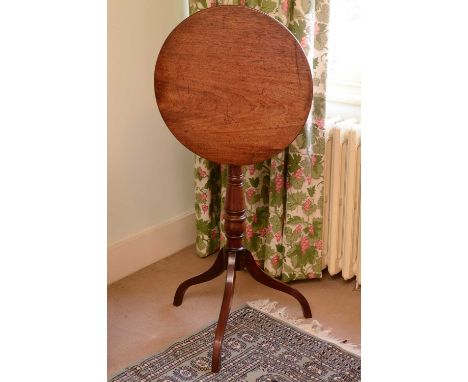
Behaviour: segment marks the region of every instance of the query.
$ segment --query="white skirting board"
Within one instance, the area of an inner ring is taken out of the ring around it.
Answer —
[[[196,229],[194,212],[188,212],[164,223],[147,229],[140,233],[112,245],[108,249],[108,259],[107,263],[108,275],[108,285],[143,268],[176,252],[186,247],[195,243],[196,233]]]

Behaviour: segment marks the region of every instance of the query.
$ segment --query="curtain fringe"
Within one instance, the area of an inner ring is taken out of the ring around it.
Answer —
[[[247,305],[255,309],[267,314],[296,328],[330,343],[334,344],[342,349],[360,357],[361,353],[360,345],[349,343],[347,339],[338,338],[332,335],[330,329],[323,329],[322,325],[316,320],[296,318],[289,317],[286,307],[278,307],[279,303],[275,301],[271,301],[268,299],[263,300],[258,300],[247,302]]]

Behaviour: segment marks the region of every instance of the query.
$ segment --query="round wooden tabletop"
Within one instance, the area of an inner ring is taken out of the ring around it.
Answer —
[[[176,138],[191,151],[214,162],[239,165],[261,162],[281,151],[295,139],[305,124],[312,102],[312,80],[310,68],[303,50],[293,35],[280,23],[267,15],[243,6],[218,6],[197,12],[179,24],[167,38],[160,52],[156,63],[154,84],[157,103],[163,119]]]

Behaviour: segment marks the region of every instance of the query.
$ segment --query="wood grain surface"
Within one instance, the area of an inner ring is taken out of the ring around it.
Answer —
[[[241,165],[262,162],[282,150],[293,141],[305,124],[312,103],[312,80],[310,68],[303,50],[293,35],[281,24],[266,14],[241,6],[218,6],[197,12],[179,24],[167,38],[159,54],[155,69],[154,86],[157,103],[163,119],[176,138],[190,150],[202,157],[220,163]]]

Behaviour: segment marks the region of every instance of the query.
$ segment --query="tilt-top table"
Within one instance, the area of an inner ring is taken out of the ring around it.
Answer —
[[[224,295],[214,340],[212,359],[212,372],[219,372],[221,347],[233,296],[236,271],[246,269],[255,280],[269,287],[288,293],[299,301],[306,319],[312,316],[308,302],[302,294],[288,285],[269,276],[259,268],[250,252],[243,245],[246,215],[244,202],[242,165],[257,163],[268,159],[288,146],[296,137],[304,126],[312,104],[312,80],[310,68],[303,50],[293,35],[281,24],[266,14],[241,6],[217,6],[198,12],[181,22],[167,38],[159,54],[155,69],[154,86],[157,103],[163,119],[174,136],[191,151],[208,160],[228,165],[228,179],[225,204],[224,225],[227,241],[226,246],[220,249],[212,267],[204,273],[185,281],[178,287],[173,302],[175,306],[181,305],[185,291],[191,286],[208,281],[227,271]]]

